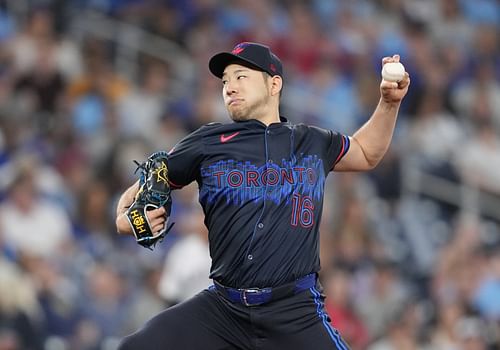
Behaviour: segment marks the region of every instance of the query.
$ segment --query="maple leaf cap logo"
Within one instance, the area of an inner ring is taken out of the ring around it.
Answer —
[[[244,48],[242,47],[238,47],[232,50],[233,55],[234,54],[237,55],[243,51],[244,51]]]

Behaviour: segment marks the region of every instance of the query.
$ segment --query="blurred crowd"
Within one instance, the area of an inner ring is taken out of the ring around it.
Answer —
[[[329,177],[321,233],[321,277],[327,296],[326,304],[333,323],[354,350],[430,349],[445,350],[500,349],[500,208],[490,204],[486,210],[457,201],[445,201],[428,191],[407,190],[414,173],[425,173],[445,182],[440,189],[457,196],[468,190],[478,197],[500,198],[500,3],[495,0],[309,0],[156,0],[35,0],[0,1],[0,350],[41,349],[112,350],[123,336],[137,329],[151,316],[210,285],[207,234],[194,185],[174,193],[173,231],[153,252],[142,248],[130,237],[117,236],[114,224],[115,204],[121,192],[135,180],[133,160],[141,160],[155,150],[168,150],[183,136],[209,121],[229,122],[222,103],[220,82],[209,74],[207,63],[213,53],[230,49],[241,40],[268,43],[284,62],[285,80],[281,113],[295,123],[304,122],[350,134],[366,121],[378,102],[381,57],[398,53],[411,76],[411,88],[401,108],[396,133],[389,152],[376,170],[363,174],[335,174]],[[99,13],[115,23],[126,23],[169,41],[190,60],[194,71],[188,79],[179,79],[171,63],[174,52],[163,53],[169,60],[138,51],[136,72],[122,71],[116,64],[123,52],[116,42],[94,35],[77,35],[73,23],[89,13]]]

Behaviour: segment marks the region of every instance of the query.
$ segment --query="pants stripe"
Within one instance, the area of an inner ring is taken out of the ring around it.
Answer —
[[[314,297],[314,301],[317,307],[317,314],[321,319],[323,324],[331,338],[334,342],[337,348],[341,350],[349,350],[345,343],[343,341],[339,334],[333,328],[327,320],[327,316],[323,310],[323,304],[320,299],[321,295],[320,292],[315,289],[315,287],[311,287],[310,290]]]

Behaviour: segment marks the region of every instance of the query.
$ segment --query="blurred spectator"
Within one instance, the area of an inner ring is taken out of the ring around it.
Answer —
[[[419,311],[418,305],[411,303],[406,304],[400,304],[396,310],[394,310],[388,323],[388,327],[387,334],[377,341],[368,347],[368,350],[423,350],[427,348],[427,346],[419,337],[419,330],[423,320]]]
[[[109,256],[114,249],[115,239],[113,223],[111,219],[113,209],[109,204],[111,200],[109,191],[105,184],[99,180],[94,180],[86,185],[86,192],[80,193],[79,204],[78,220],[77,224],[80,243],[85,249],[86,252],[99,259]]]
[[[156,315],[167,306],[163,297],[159,293],[159,282],[161,275],[161,267],[144,271],[144,275],[140,279],[138,285],[134,285],[132,288],[140,290],[133,290],[132,298],[129,309],[129,314],[126,318],[125,327],[125,333],[129,334],[139,329],[147,321],[152,317]]]
[[[5,4],[1,3],[0,6],[0,42],[4,42],[14,35],[16,30],[15,25],[15,20],[14,16],[12,16],[6,8]]]
[[[366,214],[364,202],[360,198],[356,198],[355,195],[348,196],[343,201],[344,204],[340,213],[338,225],[334,233],[335,239],[335,251],[334,258],[346,265],[354,269],[359,268],[363,265],[370,259],[369,252],[371,241],[369,222]]]
[[[459,172],[465,183],[478,189],[497,194],[500,194],[500,166],[496,166],[500,163],[500,137],[496,134],[492,124],[489,120],[479,120],[474,126],[472,135],[468,139],[462,146],[460,152],[455,155],[455,163]]]
[[[486,270],[478,284],[477,288],[473,296],[472,303],[477,309],[482,316],[489,320],[500,321],[500,298],[498,297],[500,294],[500,251],[499,247],[491,247],[487,253]]]
[[[66,262],[62,259],[54,256],[49,258],[43,257],[25,257],[23,260],[23,265],[33,282],[37,287],[36,291],[39,304],[43,315],[44,325],[44,330],[50,338],[68,339],[73,335],[81,314],[79,302],[80,297],[78,288],[75,282],[79,276],[67,273],[72,269],[62,266]]]
[[[325,287],[326,297],[325,306],[328,313],[332,319],[330,323],[341,333],[343,338],[351,348],[352,350],[365,349],[370,340],[368,331],[363,321],[356,312],[353,305],[353,285],[352,281],[353,277],[347,268],[340,265],[336,265],[328,271],[326,276],[323,277],[323,283]]]
[[[430,27],[430,32],[437,45],[459,45],[464,50],[466,50],[472,46],[473,34],[474,31],[473,24],[464,17],[461,5],[459,0],[437,0],[438,6],[439,16],[433,16]]]
[[[468,20],[475,24],[480,23],[493,23],[497,24],[500,23],[500,6],[497,1],[493,0],[479,0],[473,5],[468,1],[464,0],[460,0],[460,3],[464,10],[467,20]]]
[[[186,120],[182,114],[182,112],[177,110],[175,106],[167,107],[167,109],[160,119],[158,123],[150,133],[152,137],[152,148],[160,150],[171,150],[180,139],[185,135],[186,125],[190,125],[191,120]]]
[[[285,76],[291,75],[295,75],[301,78],[312,71],[316,64],[318,57],[321,57],[322,50],[324,46],[324,36],[319,27],[319,23],[315,19],[314,15],[310,7],[305,2],[295,1],[289,3],[288,12],[288,24],[287,29],[284,33],[284,36],[278,36],[275,43],[268,42],[267,44],[272,44],[273,50],[280,58],[286,62]]]
[[[487,344],[485,330],[483,322],[479,318],[475,317],[463,317],[458,321],[456,326],[455,331],[459,340],[462,345],[462,350],[484,350],[488,349]]]
[[[465,122],[473,125],[478,121],[491,120],[491,127],[496,128],[493,132],[497,134],[500,130],[500,83],[496,77],[494,62],[492,59],[478,59],[473,66],[473,75],[467,79],[463,80],[452,92],[452,101],[455,108]]]
[[[21,74],[31,70],[36,64],[38,57],[38,49],[40,44],[45,43],[49,43],[54,40],[54,31],[52,14],[48,11],[43,9],[34,9],[29,15],[22,27],[11,40],[10,45],[10,51],[13,57],[13,61],[15,65],[15,72]]]
[[[403,307],[408,299],[409,292],[401,277],[397,273],[396,268],[390,261],[376,261],[372,277],[371,286],[366,290],[364,295],[358,297],[355,303],[357,311],[365,322],[371,337],[376,338],[381,336],[391,327],[397,326],[397,319],[393,318],[395,313]],[[393,331],[398,332],[399,328]]]
[[[127,318],[130,306],[126,301],[123,277],[117,272],[115,267],[106,263],[102,263],[94,265],[87,273],[85,284],[85,293],[81,301],[83,306],[83,318],[78,327],[84,327],[83,332],[85,328],[95,336],[98,342],[108,337],[125,335]],[[81,337],[85,337],[83,333]]]
[[[175,9],[174,6],[164,5],[158,5],[157,8],[152,9],[151,13],[152,19],[144,24],[148,27],[149,26],[150,31],[163,37],[176,42],[182,39],[181,24],[181,15],[178,10]]]
[[[31,164],[24,164],[22,168],[18,169],[8,189],[7,197],[0,207],[0,230],[4,244],[12,249],[17,253],[38,256],[52,256],[57,255],[59,250],[72,241],[70,220],[66,212],[58,206],[42,197],[35,181],[37,175],[34,168],[30,168]]]
[[[359,103],[357,95],[352,82],[344,77],[335,67],[333,62],[323,59],[314,64],[310,69],[310,73],[306,79],[295,81],[288,85],[284,91],[285,100],[289,108],[295,113],[308,122],[314,125],[323,125],[328,128],[336,130],[341,130],[345,133],[352,133],[360,126],[358,105]]]
[[[197,98],[194,102],[193,109],[194,120],[187,125],[194,129],[204,124],[212,122],[226,122],[228,118],[227,112],[220,98],[221,94],[221,85],[215,80],[208,78],[201,82],[198,88]]]
[[[289,24],[289,20],[280,3],[271,1],[261,0],[253,1],[239,1],[237,13],[239,12],[239,16],[248,16],[248,21],[240,21],[238,17],[229,15],[232,20],[232,25],[241,25],[241,22],[245,23],[246,27],[241,31],[236,31],[237,35],[233,40],[238,41],[240,36],[242,40],[248,40],[256,42],[266,42],[271,38],[281,37],[285,34]],[[229,27],[227,31],[232,31]],[[226,10],[223,11],[227,15]]]
[[[111,193],[117,194],[118,189],[123,188],[126,184],[136,180],[135,171],[137,166],[132,160],[140,161],[146,159],[148,155],[152,153],[151,147],[144,139],[136,138],[127,139],[123,138],[114,142],[113,147],[104,154],[94,169],[95,173],[98,178],[102,179]]]
[[[203,221],[203,215],[200,209],[196,208],[183,213],[179,219],[178,224],[183,225],[180,229],[182,236],[169,251],[166,257],[158,286],[160,295],[164,298],[167,303],[171,305],[185,300],[198,293],[209,286],[211,282],[208,277],[210,272],[211,261],[209,251],[207,231]]]
[[[34,119],[41,130],[51,129],[55,127],[55,114],[61,101],[60,100],[65,89],[66,81],[55,65],[53,52],[54,48],[44,43],[39,45],[37,50],[38,54],[38,59],[31,69],[19,75],[15,87],[17,91],[21,96],[26,95],[25,99],[34,98],[33,104],[34,112],[38,112]]]
[[[169,90],[169,80],[167,67],[159,62],[145,62],[144,70],[141,76],[139,88],[130,91],[119,100],[118,105],[118,110],[120,127],[122,135],[135,136],[139,136],[149,140],[154,133],[153,132],[159,123],[162,115],[167,105],[167,101]]]
[[[436,304],[436,315],[438,319],[431,332],[430,337],[430,344],[434,349],[450,350],[459,348],[461,340],[456,332],[458,322],[464,314],[463,306],[457,301],[444,301]]]
[[[470,215],[464,215],[459,218],[455,224],[454,233],[451,240],[442,248],[433,271],[432,293],[436,301],[440,303],[457,302],[462,302],[466,307],[472,295],[483,272],[482,266],[482,256],[477,252],[481,244],[481,229],[480,222],[474,217]]]
[[[423,96],[418,110],[411,127],[408,143],[406,146],[411,154],[419,161],[422,168],[446,178],[453,178],[453,174],[450,174],[450,159],[457,154],[457,145],[465,139],[465,134],[463,128],[454,116],[449,114],[444,108],[442,104],[444,100],[442,95],[437,92],[429,92]]]
[[[72,81],[68,88],[68,96],[70,103],[70,111],[72,120],[72,124],[77,134],[87,137],[99,136],[99,134],[108,123],[107,119],[111,116],[109,112],[121,98],[125,96],[129,89],[129,83],[118,74],[117,74],[107,60],[107,50],[103,43],[93,41],[87,44],[86,61],[86,70],[83,74]]]
[[[49,47],[48,53],[58,72],[59,72],[66,78],[72,78],[81,73],[81,59],[80,52],[72,42],[65,37],[57,38],[55,31],[54,15],[49,8],[40,7],[33,8],[26,19],[25,23],[22,23],[21,30],[10,40],[9,49],[12,55],[15,66],[15,72],[18,74],[24,74],[34,68],[39,58],[39,49],[45,47],[45,51]]]
[[[24,349],[29,350],[34,350],[43,349],[43,341],[42,332],[43,326],[40,311],[40,307],[36,300],[36,296],[34,292],[34,287],[28,277],[24,275],[17,267],[0,257],[0,348],[10,350]]]

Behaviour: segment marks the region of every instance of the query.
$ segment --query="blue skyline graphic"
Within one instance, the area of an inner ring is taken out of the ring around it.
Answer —
[[[275,163],[271,164],[267,163],[258,167],[248,161],[242,162],[231,160],[222,160],[201,169],[202,183],[200,190],[200,202],[204,203],[217,201],[221,196],[225,198],[227,204],[239,205],[250,201],[261,202],[264,198],[278,204],[284,202],[289,205],[292,193],[299,193],[317,200],[321,199],[323,192],[325,180],[325,174],[322,159],[315,155],[307,155],[297,160],[291,161],[282,159],[281,165]]]

